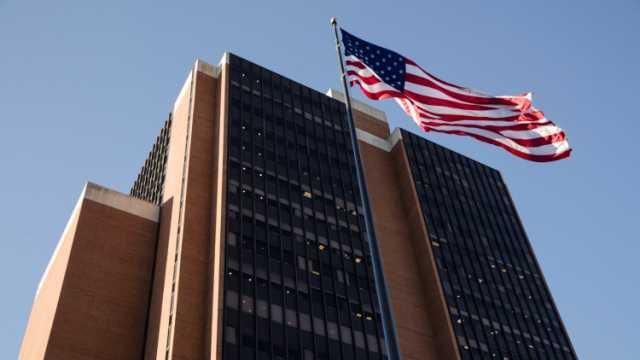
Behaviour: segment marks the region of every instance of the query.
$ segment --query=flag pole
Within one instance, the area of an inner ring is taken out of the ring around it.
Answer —
[[[383,333],[388,357],[389,360],[400,360],[401,357],[390,300],[385,282],[380,252],[378,244],[376,239],[366,183],[364,180],[364,173],[356,133],[356,128],[353,117],[350,96],[345,72],[340,39],[338,33],[337,19],[333,16],[329,21],[333,28],[336,44],[336,49],[338,57],[343,89],[345,96],[345,105],[348,125],[356,170],[356,177],[360,192],[360,196],[364,214],[365,231],[367,236],[367,240],[371,251],[372,265],[375,285],[382,318]]]

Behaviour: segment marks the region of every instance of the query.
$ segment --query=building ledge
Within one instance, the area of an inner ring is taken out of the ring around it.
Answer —
[[[156,205],[148,202],[96,184],[88,181],[83,191],[80,201],[86,199],[129,213],[155,222],[159,222],[159,207]]]
[[[351,98],[352,107],[356,110],[361,112],[383,122],[388,123],[386,115],[384,112],[361,101]],[[326,95],[344,103],[345,101],[345,94],[334,89],[328,89]]]
[[[395,128],[391,135],[386,139],[381,138],[366,131],[356,128],[356,133],[357,139],[387,152],[391,152],[394,147],[402,138],[402,136],[400,128]]]

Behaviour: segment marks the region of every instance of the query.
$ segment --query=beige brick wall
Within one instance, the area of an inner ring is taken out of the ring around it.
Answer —
[[[158,259],[147,342],[146,359],[165,359],[165,351],[169,347],[171,359],[207,359],[211,350],[212,286],[214,280],[212,265],[215,253],[214,242],[217,211],[215,206],[217,199],[218,152],[222,82],[211,70],[218,71],[197,61],[174,107],[163,202],[159,240]],[[173,281],[175,275],[175,287]]]
[[[394,313],[396,328],[402,354],[405,359],[425,360],[436,359],[459,359],[449,321],[447,317],[445,301],[440,288],[432,253],[428,244],[428,237],[401,139],[389,152],[392,144],[387,123],[356,111],[354,115],[359,129],[380,138],[377,142],[386,144],[385,150],[364,141],[359,141],[367,185],[369,192],[377,237],[382,255],[384,273]]]
[[[59,250],[55,253],[50,266],[43,279],[42,285],[34,303],[20,353],[20,359],[140,359],[143,351],[148,306],[157,233],[157,220],[154,205],[119,194],[113,197],[103,189],[98,189],[101,195],[94,200],[89,195],[80,199],[78,206],[72,215],[69,227],[61,239]],[[104,202],[105,193],[115,203]],[[141,216],[140,209],[148,215]]]

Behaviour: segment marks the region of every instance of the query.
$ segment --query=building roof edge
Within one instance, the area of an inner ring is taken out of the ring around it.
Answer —
[[[154,204],[131,196],[102,186],[88,181],[83,192],[83,199],[87,199],[149,220],[155,222],[159,222],[159,206]]]
[[[353,108],[365,114],[373,117],[388,124],[388,122],[386,115],[383,111],[378,109],[363,102],[355,99],[351,98],[351,103]],[[345,97],[344,93],[331,88],[326,91],[326,95],[339,101],[345,102]]]

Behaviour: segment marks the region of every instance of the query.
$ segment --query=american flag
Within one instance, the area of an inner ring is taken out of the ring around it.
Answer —
[[[365,41],[341,29],[345,58],[346,74],[351,86],[357,84],[368,98],[376,100],[394,98],[405,112],[424,130],[472,137],[484,142],[499,146],[517,156],[531,161],[544,162],[558,160],[569,156],[571,150],[563,130],[547,119],[543,113],[532,106],[532,98],[530,93],[514,96],[493,96],[446,82],[430,74],[413,61],[395,52]]]

